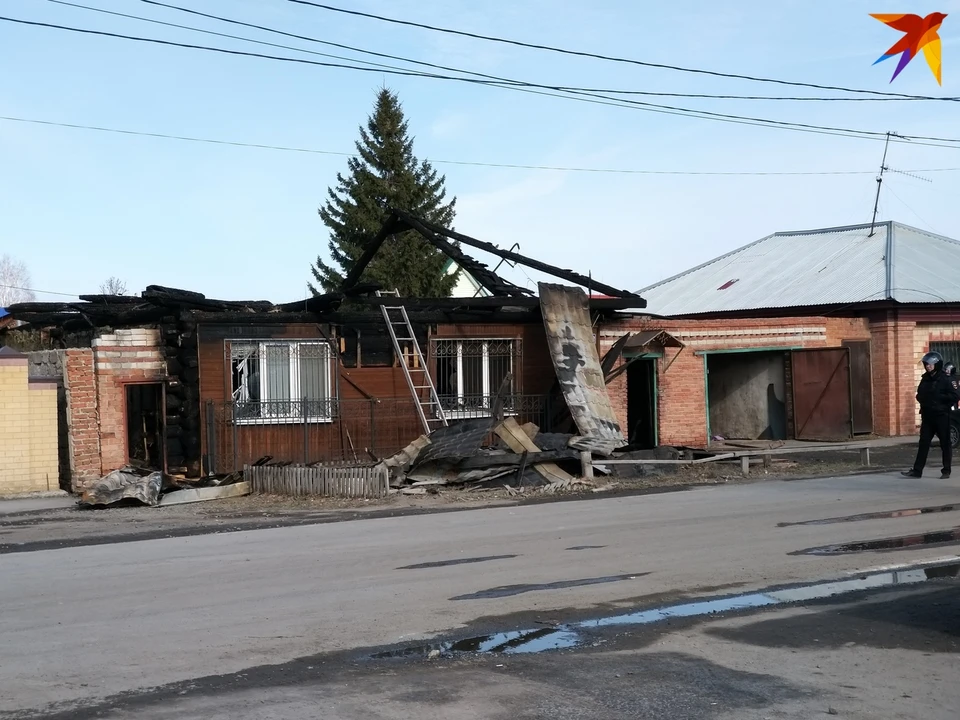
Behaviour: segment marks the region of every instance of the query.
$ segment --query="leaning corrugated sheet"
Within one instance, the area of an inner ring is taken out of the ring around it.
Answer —
[[[721,312],[858,303],[889,299],[905,303],[960,302],[960,242],[897,223],[885,222],[876,224],[872,236],[870,224],[801,232],[776,233],[639,291],[648,300],[648,310],[659,315],[678,316]]]
[[[569,445],[574,448],[608,455],[626,443],[609,398],[594,338],[586,293],[577,288],[539,282],[539,295],[549,350],[567,404],[580,435],[571,439]]]

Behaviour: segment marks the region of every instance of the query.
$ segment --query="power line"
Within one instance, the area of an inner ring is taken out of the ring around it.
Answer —
[[[264,31],[311,42],[343,48],[355,52],[388,58],[441,70],[469,75],[510,85],[567,92],[592,96],[599,93],[632,96],[671,97],[698,99],[844,102],[896,102],[930,99],[919,97],[826,97],[768,96],[663,92],[582,87],[536,83],[430,63],[399,56],[369,51],[364,49],[282,31],[260,25],[239,21],[153,0],[140,0],[142,2],[236,25],[254,28]],[[406,72],[410,69],[326,53],[169,22],[126,13],[117,12],[62,0],[46,0],[55,4],[224,38],[368,65],[377,68]],[[626,98],[609,98],[626,102]]]
[[[438,159],[429,161],[436,164],[513,169],[613,174],[700,176],[817,176],[840,175],[870,175],[875,173],[871,170],[855,171],[712,171],[652,170],[601,168],[482,162]],[[358,157],[357,153],[353,153],[298,147],[265,144],[151,132],[10,116],[0,116],[0,121],[6,121],[153,138],[277,151],[350,157]],[[960,167],[941,167],[920,169],[900,172],[949,172],[960,171]]]
[[[956,98],[925,96],[918,96],[800,82],[752,76],[656,63],[594,53],[579,51],[491,36],[435,26],[353,10],[349,10],[308,0],[287,0],[293,3],[344,14],[374,19],[379,21],[424,29],[432,31],[522,47],[614,62],[631,64],[645,67],[734,79],[835,91],[893,97],[918,99],[956,101]]]
[[[153,0],[139,0],[141,2],[235,25],[242,26],[297,39],[346,49],[356,52],[451,72],[456,72],[506,83],[564,91],[660,97],[676,97],[702,99],[759,100],[781,101],[868,102],[927,100],[960,100],[960,98],[932,98],[917,96],[889,97],[845,97],[769,96],[664,92],[556,86],[521,81],[494,75],[426,62],[400,56],[377,52],[280,30],[262,25],[237,20]],[[59,0],[47,0],[54,3],[155,23],[206,33],[305,52],[309,51],[205,30],[122,13],[118,13]],[[335,58],[357,60],[330,55]]]
[[[79,298],[79,295],[53,291],[47,291],[5,284],[0,284],[0,288],[16,290],[26,292],[30,292],[38,294],[51,295],[75,298]]]
[[[713,120],[733,123],[849,137],[878,140],[886,136],[881,132],[824,126],[718,113],[647,103],[619,98],[605,98],[601,101],[602,96],[579,97],[577,93],[570,95],[559,95],[472,78],[453,77],[413,71],[408,72],[362,67],[257,53],[184,43],[154,38],[147,38],[103,31],[11,18],[0,16],[0,20],[32,26],[64,30],[74,32],[212,52],[326,67],[358,70],[368,72],[383,72],[397,75],[450,80],[491,86],[597,104],[611,105],[644,111]],[[916,144],[958,149],[960,145],[951,145],[946,143],[960,143],[958,139],[918,136],[905,136],[897,142],[912,141]],[[914,142],[920,140],[929,142]]]

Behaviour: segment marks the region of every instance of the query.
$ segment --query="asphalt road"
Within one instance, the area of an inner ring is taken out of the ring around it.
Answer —
[[[567,690],[546,688],[533,669],[498,681],[505,663],[487,658],[447,662],[447,681],[434,668],[398,661],[371,665],[365,660],[375,649],[447,633],[465,636],[655,605],[671,598],[749,591],[774,585],[841,577],[860,570],[957,556],[957,544],[822,556],[799,552],[813,547],[929,532],[960,526],[960,511],[809,525],[788,524],[865,513],[960,503],[958,481],[912,480],[886,474],[696,489],[685,492],[237,532],[0,555],[0,717],[262,718],[457,717],[497,718],[516,701],[534,709],[510,717],[642,717],[628,707],[590,710],[587,696],[582,714],[565,714],[550,704]],[[608,640],[613,651],[595,662],[602,675],[570,677],[570,684],[608,682],[616,696],[616,680],[652,672],[669,684],[688,680],[685,710],[650,686],[650,697],[629,701],[655,717],[696,717],[704,688],[718,697],[709,712],[745,718],[779,703],[786,717],[809,717],[810,704],[826,698],[800,664],[791,670],[782,661],[802,651],[790,637],[806,637],[806,630],[768,634],[746,670],[729,667],[747,656],[728,646],[756,642],[757,634],[722,639],[701,628],[682,628],[665,639],[623,640],[632,634],[614,633]],[[935,671],[957,678],[956,636],[941,634],[938,617],[958,621],[957,584],[901,590],[900,611],[919,619],[933,651],[925,654],[895,636],[917,632],[891,628],[889,646],[910,656],[882,661],[901,695],[915,696],[929,690],[909,683],[934,682]],[[577,667],[578,652],[549,653],[523,662]],[[369,701],[385,699],[386,688],[409,695],[394,710],[370,711]],[[831,641],[826,665],[850,668],[848,644]],[[785,665],[776,689],[753,676],[779,664]],[[842,635],[850,621],[823,621],[823,636]],[[747,704],[730,700],[734,685],[751,698]],[[782,609],[768,614],[788,619],[805,610]],[[726,619],[731,634],[752,619]],[[657,643],[660,660],[650,657],[649,643]],[[915,668],[897,678],[907,660]],[[885,646],[875,638],[867,653]]]

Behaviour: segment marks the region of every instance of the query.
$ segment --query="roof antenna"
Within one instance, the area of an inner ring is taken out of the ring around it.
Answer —
[[[888,131],[886,135],[883,157],[881,164],[879,173],[876,179],[877,184],[877,188],[870,230],[868,237],[872,237],[875,233],[875,225],[878,208],[881,187],[884,173],[887,169],[886,162],[887,152],[891,136],[901,138],[897,133]]]

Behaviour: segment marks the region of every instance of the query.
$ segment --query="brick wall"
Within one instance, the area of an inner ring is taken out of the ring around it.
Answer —
[[[92,481],[102,476],[101,468],[98,399],[94,354],[92,349],[71,349],[64,352],[64,384],[66,393],[68,442],[69,448],[71,486],[74,491],[82,490]]]
[[[159,331],[148,329],[131,329],[103,335],[93,340],[93,348],[68,350],[64,359],[72,488],[79,491],[112,470],[122,467],[128,462],[126,422],[126,385],[133,383],[162,382],[165,376],[165,364],[159,349]]]
[[[59,486],[57,422],[57,387],[55,382],[42,381],[30,382],[28,376],[28,359],[24,356],[0,356],[0,495],[12,495],[43,491],[57,490]]]
[[[601,331],[600,350],[601,357],[623,333],[662,328],[685,344],[681,350],[667,348],[664,357],[658,361],[658,423],[660,444],[704,446],[707,441],[707,420],[705,367],[704,356],[696,353],[708,351],[768,348],[785,348],[836,347],[844,340],[870,340],[870,329],[865,320],[854,318],[800,317],[796,318],[692,320],[633,318],[604,326]],[[623,428],[627,427],[627,388],[625,374],[608,385],[612,403]]]
[[[123,466],[128,462],[126,416],[126,385],[132,383],[161,382],[166,373],[166,365],[159,349],[160,339],[158,330],[144,329],[129,329],[103,335],[93,341],[93,349],[97,382],[97,394],[99,415],[101,475]]]

